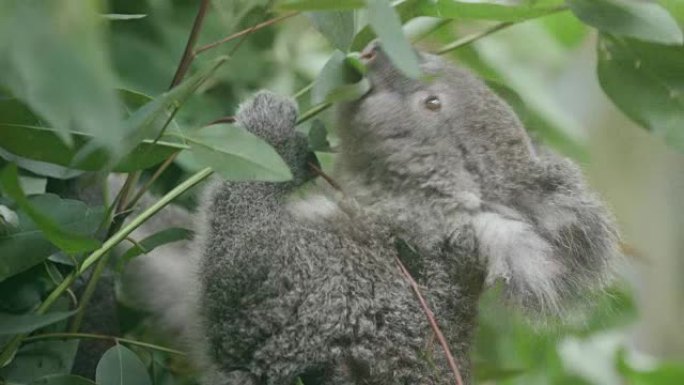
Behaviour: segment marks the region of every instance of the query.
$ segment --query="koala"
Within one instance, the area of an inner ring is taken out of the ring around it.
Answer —
[[[208,385],[289,385],[300,379],[306,384],[454,384],[454,376],[413,291],[396,262],[402,260],[418,284],[456,359],[465,384],[472,384],[469,351],[476,324],[478,300],[485,288],[499,281],[509,302],[535,314],[560,315],[583,294],[598,290],[608,281],[617,252],[617,232],[611,216],[597,196],[589,190],[576,165],[544,148],[535,148],[512,109],[474,76],[437,56],[420,53],[421,68],[429,80],[410,79],[397,70],[376,42],[363,51],[372,88],[363,98],[339,105],[337,131],[341,141],[338,164],[332,177],[342,189],[341,194],[317,183],[309,163],[316,162],[304,136],[295,130],[297,111],[294,101],[263,91],[239,108],[236,122],[272,145],[292,169],[294,180],[280,183],[214,181],[205,192],[190,257],[155,262],[162,278],[141,275],[165,297],[150,300],[161,314],[173,310],[176,327],[192,346]]]

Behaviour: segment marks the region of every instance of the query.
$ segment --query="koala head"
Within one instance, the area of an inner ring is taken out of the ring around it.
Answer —
[[[395,67],[378,43],[373,42],[364,51],[362,58],[366,61],[371,90],[361,98],[340,106],[338,132],[342,141],[342,159],[345,166],[357,172],[365,170],[375,175],[399,173],[401,178],[428,178],[436,170],[453,170],[470,175],[479,181],[484,176],[495,179],[514,172],[535,157],[529,138],[519,120],[510,107],[481,81],[468,72],[437,56],[418,52],[423,78],[412,80]]]

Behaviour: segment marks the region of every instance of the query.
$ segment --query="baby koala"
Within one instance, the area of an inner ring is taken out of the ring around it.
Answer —
[[[486,286],[500,280],[507,298],[529,310],[549,314],[561,314],[566,303],[604,284],[616,253],[617,234],[609,213],[586,185],[576,165],[547,151],[535,149],[521,124],[508,105],[471,74],[438,57],[420,53],[421,67],[430,81],[409,79],[396,69],[377,44],[372,44],[365,53],[372,89],[365,97],[339,106],[340,155],[334,178],[345,194],[341,200],[323,190],[295,200],[290,194],[314,176],[308,163],[315,162],[304,137],[295,131],[296,107],[293,101],[263,91],[239,108],[237,123],[269,142],[287,162],[296,178],[286,183],[248,182],[215,182],[205,194],[194,252],[196,257],[192,288],[168,285],[191,304],[187,310],[188,338],[204,364],[207,385],[291,385],[299,378],[306,384],[409,384],[413,385],[454,384],[454,377],[416,297],[395,261],[398,256],[416,279],[457,360],[466,385],[472,383],[468,353],[476,323],[478,299]]]

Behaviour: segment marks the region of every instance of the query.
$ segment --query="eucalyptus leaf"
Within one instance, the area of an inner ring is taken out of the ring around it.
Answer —
[[[356,68],[348,64],[346,55],[340,51],[335,51],[326,63],[316,79],[311,92],[312,104],[316,105],[326,102],[334,102],[357,99],[367,92],[370,88],[368,81],[360,76]]]
[[[308,15],[314,25],[329,42],[336,48],[342,51],[346,52],[349,48],[354,38],[356,30],[356,19],[354,11],[321,11],[319,12],[311,12]]]
[[[210,167],[223,177],[229,180],[237,180],[286,181],[291,179],[292,175],[288,166],[274,149],[263,140],[238,125],[224,124],[218,124],[205,127],[199,130],[187,134],[185,138],[191,149],[193,156],[200,164]]]
[[[684,70],[684,47],[653,44],[626,38],[620,38],[605,34],[601,34],[598,46],[598,74],[600,83],[604,91],[625,114],[679,150],[684,152]]]
[[[669,10],[671,14],[678,22],[680,26],[684,29],[684,2],[680,0],[664,0],[660,2]]]
[[[311,124],[308,135],[309,145],[310,150],[315,151],[330,151],[330,144],[327,138],[328,133],[323,122],[318,119],[314,119]]]
[[[130,116],[124,124],[126,128],[125,132],[131,133],[124,138],[118,147],[122,149],[121,154],[129,154],[143,141],[150,138],[157,139],[162,137],[171,121],[171,115],[183,105],[208,78],[212,76],[221,65],[226,61],[227,57],[223,56],[214,60],[212,65],[206,67],[169,91],[150,101],[141,107]],[[80,148],[74,157],[74,162],[81,164],[89,157],[102,150],[92,141]]]
[[[86,171],[73,169],[50,163],[33,160],[15,155],[7,151],[0,147],[0,158],[15,164],[21,168],[36,174],[56,179],[62,179],[64,180],[74,178],[83,174]]]
[[[151,235],[142,240],[127,250],[120,258],[121,262],[124,263],[142,254],[146,254],[160,246],[179,241],[192,239],[194,233],[190,230],[182,228],[167,228]]]
[[[406,0],[394,4],[394,9],[399,17],[401,24],[402,24],[418,16],[417,9],[418,5],[424,0]],[[351,49],[354,51],[360,51],[377,36],[370,25],[366,25],[355,36]]]
[[[130,20],[134,20],[141,19],[147,17],[147,15],[145,14],[104,14],[101,16],[108,20],[115,21]]]
[[[0,40],[0,83],[26,104],[49,125],[55,128],[57,134],[67,144],[71,144],[70,131],[76,131],[91,134],[98,144],[114,151],[125,133],[122,129],[122,116],[118,107],[119,103],[115,90],[114,75],[109,63],[104,37],[105,27],[101,17],[101,2],[75,2],[68,0],[7,0],[0,3],[0,35],[13,37]]]
[[[551,0],[531,2],[526,2],[517,5],[505,4],[498,4],[482,2],[465,2],[450,0],[421,0],[416,3],[415,14],[422,16],[427,16],[438,17],[448,19],[468,19],[493,20],[511,22],[518,22],[546,15],[561,10],[564,2],[563,0]]]
[[[105,352],[98,364],[96,370],[96,383],[99,385],[125,385],[129,384],[142,385],[151,385],[152,382],[145,366],[135,353],[125,347],[120,345],[116,345]]]
[[[79,170],[92,171],[98,171],[105,167],[109,160],[107,152],[101,148],[92,152],[86,157],[76,161],[76,156],[80,150],[92,142],[93,137],[82,133],[70,132],[73,139],[73,146],[69,147],[60,141],[54,129],[35,126],[0,124],[0,150],[4,150],[0,155],[5,151],[9,153],[8,160],[16,160],[12,155],[41,162],[50,163]],[[128,172],[147,168],[159,163],[175,152],[187,148],[185,145],[164,140],[155,142],[150,139],[145,139],[135,147],[113,167],[113,171],[122,172]]]
[[[84,377],[68,374],[61,374],[59,375],[53,375],[42,377],[30,383],[30,385],[96,385],[96,383]]]
[[[64,251],[71,254],[89,251],[97,248],[100,244],[97,240],[78,234],[72,233],[65,230],[51,218],[43,212],[33,206],[20,188],[18,177],[18,172],[16,166],[10,165],[4,169],[0,175],[0,183],[5,193],[16,202],[16,203],[32,220],[40,229],[50,241]]]
[[[34,381],[47,376],[53,376],[63,374],[65,375],[71,372],[79,343],[79,340],[69,340],[65,341],[40,341],[24,344],[18,351],[10,365],[0,369],[0,377],[10,383],[23,384],[29,384]]]
[[[278,3],[278,8],[286,10],[311,11],[340,10],[349,10],[361,8],[365,5],[364,0],[285,0]]]
[[[604,32],[662,44],[681,45],[684,41],[682,31],[673,17],[659,3],[649,0],[638,1],[634,0],[568,0],[567,4],[575,15],[584,22]]]
[[[71,131],[72,145],[68,146],[62,142],[56,129],[49,127],[25,105],[15,98],[0,99],[0,156],[38,174],[63,179],[74,177],[80,174],[79,170],[92,171],[99,171],[108,164],[110,157],[105,148],[100,147],[84,159],[76,161],[77,154],[87,145],[94,142],[94,138],[86,133]],[[162,161],[172,154],[187,147],[173,142],[171,137],[166,137],[154,144],[152,138],[145,139],[118,161],[113,170],[119,172],[128,172],[150,167]],[[128,89],[119,89],[119,95],[123,103],[121,108],[127,115],[154,100],[148,96]],[[171,117],[166,114],[165,120]],[[171,125],[176,123],[171,119]]]
[[[0,254],[2,258],[0,265],[0,282],[32,267],[42,262],[56,252],[58,248],[49,241],[38,226],[23,209],[17,212],[19,226],[0,236]],[[28,202],[32,209],[49,218],[61,231],[85,237],[93,234],[104,217],[104,207],[91,208],[81,201],[62,199],[55,195],[46,194],[29,197]]]
[[[670,362],[661,363],[654,368],[649,370],[638,370],[633,368],[627,363],[625,350],[618,352],[617,363],[617,369],[629,384],[634,385],[670,385],[684,383],[684,366],[682,363]]]
[[[16,315],[14,314],[0,313],[0,335],[8,335],[29,333],[62,320],[66,319],[76,313],[74,310],[69,312],[55,312],[43,314],[24,314]]]
[[[417,55],[404,35],[402,28],[402,22],[400,17],[387,0],[367,0],[367,16],[370,25],[380,40],[386,53],[396,67],[409,77],[414,78],[418,78],[422,73],[420,69]]]

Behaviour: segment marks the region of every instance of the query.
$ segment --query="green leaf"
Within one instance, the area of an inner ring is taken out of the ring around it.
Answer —
[[[28,269],[42,262],[58,250],[46,237],[35,222],[30,218],[27,212],[22,210],[18,212],[19,226],[8,233],[0,236],[0,256],[2,256],[2,263],[0,263],[0,282],[10,277]],[[62,199],[55,195],[46,194],[29,197],[28,202],[32,209],[47,217],[59,228],[64,232],[85,236],[93,234],[104,217],[104,207],[92,208],[80,201],[66,199]]]
[[[684,70],[684,47],[660,45],[602,34],[598,46],[598,74],[600,83],[604,91],[625,114],[679,150],[684,151]]]
[[[73,169],[50,163],[38,161],[18,156],[7,151],[0,147],[0,157],[9,163],[13,163],[21,168],[36,174],[57,179],[70,179],[78,176],[84,173],[85,171]],[[2,164],[2,160],[0,160],[0,164]]]
[[[684,28],[684,3],[680,0],[664,0],[661,2],[663,6],[669,10],[672,15],[679,23],[680,27]]]
[[[62,250],[70,254],[89,251],[99,247],[100,243],[94,239],[65,231],[58,223],[54,222],[51,218],[32,206],[19,185],[17,166],[11,165],[4,169],[0,175],[0,182],[6,194],[18,204],[22,209],[38,226],[43,232],[48,239]]]
[[[314,25],[329,42],[336,48],[342,51],[347,52],[354,38],[356,30],[356,20],[354,11],[322,11],[320,12],[311,12],[308,15]]]
[[[340,51],[335,51],[332,55],[319,74],[315,81],[311,92],[312,104],[316,105],[326,102],[334,102],[357,99],[366,93],[370,90],[370,85],[368,81],[360,76],[355,68],[347,63],[347,57]]]
[[[684,367],[681,363],[669,362],[663,363],[651,370],[635,370],[629,365],[626,359],[626,352],[623,350],[618,352],[617,359],[617,366],[618,370],[630,385],[671,385],[684,383]]]
[[[400,17],[390,4],[388,0],[367,0],[367,16],[370,25],[380,40],[384,50],[395,66],[407,76],[413,78],[418,78],[422,73],[420,69],[417,55],[405,37],[402,29],[402,25]]]
[[[320,119],[314,119],[311,124],[308,135],[309,145],[310,150],[315,151],[330,151],[330,144],[327,138],[328,133],[326,127]]]
[[[190,230],[182,228],[167,228],[149,236],[142,240],[137,244],[128,249],[120,258],[121,262],[124,263],[142,254],[148,253],[157,247],[167,244],[179,241],[192,239],[194,233]]]
[[[589,32],[589,28],[579,20],[570,12],[556,13],[538,20],[554,38],[565,47],[572,48],[579,46],[584,41]]]
[[[141,19],[147,17],[147,15],[145,14],[104,14],[101,16],[108,20],[116,21],[125,20],[132,20]]]
[[[422,0],[405,0],[405,1],[394,4],[394,9],[400,20],[400,23],[403,24],[409,20],[420,15],[416,12],[417,5],[421,3]],[[354,51],[360,51],[377,36],[369,24],[358,32],[355,37],[351,49]]]
[[[63,374],[65,375],[71,372],[78,347],[79,340],[69,340],[67,341],[41,341],[29,343],[22,346],[18,351],[10,365],[0,369],[0,377],[10,383],[23,384],[28,384],[37,379],[47,376]]]
[[[52,375],[40,378],[30,383],[30,385],[97,385],[96,383],[86,378],[80,376],[68,374],[63,374],[59,375]]]
[[[109,161],[110,157],[104,148],[100,148],[81,161],[75,162],[76,156],[84,147],[93,142],[93,136],[79,132],[69,132],[72,139],[72,146],[65,145],[59,137],[56,129],[44,126],[42,120],[31,112],[25,105],[15,98],[0,99],[0,156],[38,174],[59,178],[68,178],[79,174],[74,169],[90,171],[98,171],[105,167]],[[164,137],[162,141],[152,144],[152,138],[148,138],[135,147],[114,166],[114,172],[129,172],[150,167],[162,161],[172,154],[187,147],[183,145],[169,141],[170,137]],[[136,110],[154,100],[148,96],[129,90],[122,89],[118,92],[124,104],[122,108],[126,110]],[[73,169],[58,167],[53,165],[68,167]]]
[[[45,193],[47,185],[47,178],[40,177],[24,176],[20,176],[19,180],[21,188],[26,195],[34,195],[41,194]]]
[[[71,148],[60,142],[54,129],[34,126],[0,124],[0,147],[15,156],[87,171],[98,171],[105,167],[109,161],[109,157],[104,149],[99,149],[92,152],[86,157],[76,161],[77,155],[88,143],[92,143],[92,136],[75,132],[71,132],[74,144]],[[175,152],[188,148],[184,144],[165,141],[154,141],[150,139],[146,139],[134,148],[113,167],[113,171],[120,172],[128,172],[147,168],[159,163]],[[15,158],[9,157],[10,162]],[[50,151],[46,151],[49,147]]]
[[[0,83],[26,104],[49,125],[55,128],[57,133],[67,144],[71,143],[70,130],[91,134],[100,145],[113,150],[124,134],[122,130],[122,118],[114,85],[114,75],[107,56],[108,49],[104,39],[105,23],[102,23],[100,2],[75,2],[68,0],[41,1],[37,0],[9,0],[0,2],[0,36],[13,36],[0,41]]]
[[[286,0],[278,3],[278,8],[285,10],[310,11],[341,10],[349,10],[361,8],[365,5],[364,0]]]
[[[575,15],[584,22],[604,32],[662,44],[676,44],[681,45],[684,41],[682,32],[677,23],[669,13],[656,2],[649,0],[568,0],[567,4]]]
[[[14,314],[0,313],[0,335],[8,335],[30,333],[34,331],[67,318],[76,313],[74,310],[69,312],[55,312],[43,314],[22,314],[18,315]]]
[[[198,72],[171,90],[148,102],[132,114],[124,123],[127,132],[133,134],[126,136],[118,146],[122,149],[121,154],[128,154],[135,149],[138,144],[149,138],[157,139],[163,135],[171,121],[171,117],[204,82],[215,73],[218,68],[226,61],[227,57],[223,56],[214,60],[211,65]],[[88,157],[98,153],[99,149],[95,142],[90,142],[78,150],[73,160],[78,164],[82,164]]]
[[[260,138],[241,127],[229,124],[218,124],[209,126],[185,135],[185,139],[189,144],[195,159],[201,164],[210,167],[224,178],[232,180],[286,181],[291,179],[292,175],[288,166],[273,148]]]
[[[325,152],[314,152],[318,160],[322,170],[329,175],[333,173],[337,155],[333,153]]]
[[[554,0],[538,1],[533,3],[528,2],[518,5],[509,5],[478,2],[463,2],[451,0],[420,0],[416,6],[416,14],[422,16],[429,16],[450,19],[470,19],[493,20],[512,22],[518,22],[542,16],[556,12],[563,6],[563,0]]]
[[[106,351],[98,363],[96,370],[96,384],[101,385],[151,385],[152,383],[145,366],[134,352],[123,346],[117,345]]]

